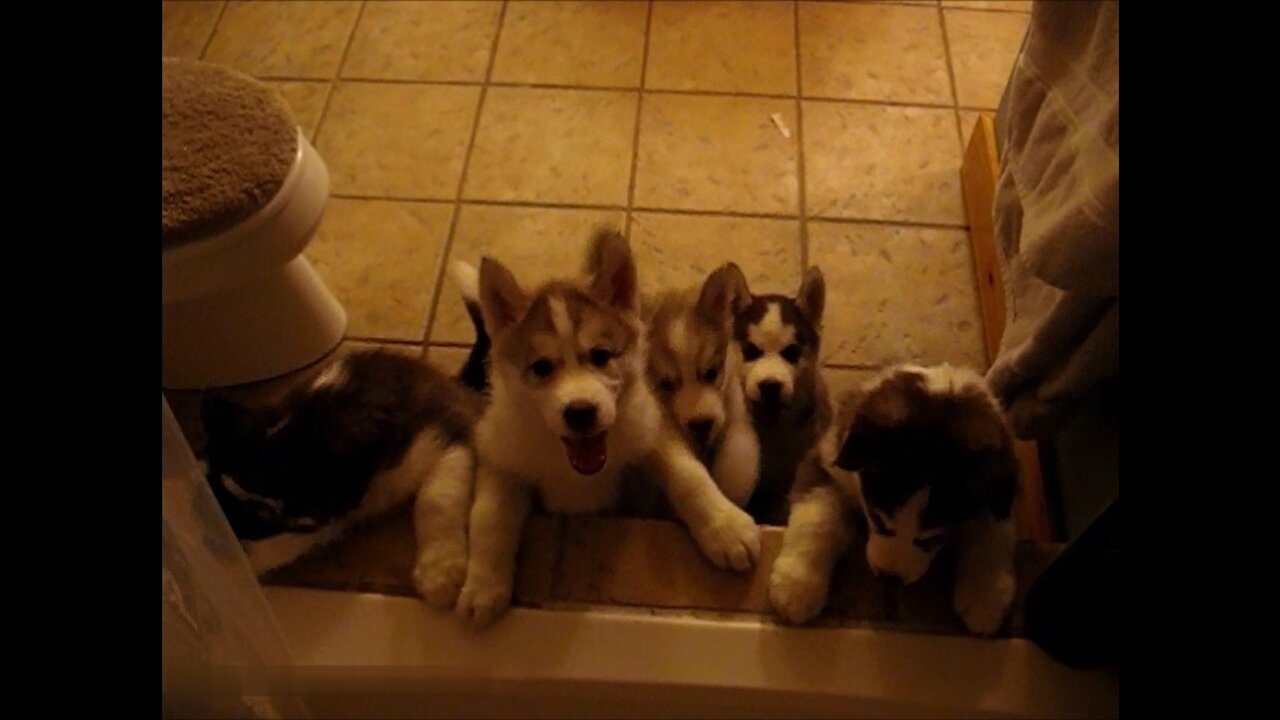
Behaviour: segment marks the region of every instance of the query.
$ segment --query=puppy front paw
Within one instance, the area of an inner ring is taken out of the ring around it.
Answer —
[[[438,542],[430,545],[420,553],[413,574],[415,586],[428,605],[437,609],[445,609],[454,607],[466,579],[467,555],[465,544],[450,542]]]
[[[809,569],[792,560],[781,558],[774,564],[769,583],[769,595],[771,603],[777,613],[787,621],[796,624],[803,624],[817,616],[825,605],[828,588],[826,579]]]
[[[473,573],[469,574],[460,592],[455,609],[456,614],[479,628],[487,627],[499,618],[509,606],[512,592],[511,580],[505,582],[483,574]]]
[[[981,581],[957,579],[953,600],[953,606],[971,633],[987,636],[992,635],[1000,629],[1016,594],[1016,580],[1011,571],[999,571],[994,576]]]
[[[759,528],[746,512],[731,505],[715,514],[711,520],[693,530],[693,534],[703,553],[712,563],[721,568],[744,572],[751,569],[759,557],[761,540]]]

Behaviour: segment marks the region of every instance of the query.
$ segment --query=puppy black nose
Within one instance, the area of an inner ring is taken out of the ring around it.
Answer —
[[[768,380],[759,382],[758,387],[761,399],[765,401],[775,401],[781,398],[782,382],[774,380]]]
[[[575,432],[584,433],[590,430],[595,426],[597,417],[597,407],[589,402],[572,402],[563,411],[563,415],[566,425]]]
[[[710,436],[714,422],[711,418],[695,418],[687,421],[687,426],[694,439],[701,444],[706,444]]]

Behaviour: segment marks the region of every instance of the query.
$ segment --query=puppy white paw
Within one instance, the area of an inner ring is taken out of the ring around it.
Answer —
[[[460,592],[455,609],[456,614],[479,628],[487,627],[499,618],[509,606],[512,592],[511,581],[504,582],[485,575],[479,575],[472,573],[467,579]]]
[[[780,559],[774,564],[769,583],[769,592],[770,600],[776,612],[787,621],[796,624],[803,624],[817,616],[825,606],[827,593],[827,579],[793,561]]]
[[[465,545],[451,542],[438,542],[430,545],[420,553],[413,574],[413,580],[419,593],[429,606],[438,609],[454,608],[466,578],[467,556]]]
[[[757,561],[760,551],[760,529],[749,515],[739,508],[730,506],[716,514],[710,522],[692,529],[695,539],[708,559],[718,567],[743,572],[751,569]]]
[[[1012,603],[1016,592],[1016,580],[1010,571],[1001,571],[993,577],[978,581],[964,581],[957,579],[953,600],[953,607],[971,632],[980,635],[991,635],[999,630]]]

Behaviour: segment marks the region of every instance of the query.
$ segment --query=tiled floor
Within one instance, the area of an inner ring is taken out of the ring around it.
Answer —
[[[886,2],[369,2],[165,2],[162,52],[234,66],[278,86],[330,168],[332,197],[317,236],[305,252],[349,311],[348,348],[373,343],[419,352],[448,369],[460,366],[472,337],[456,290],[443,278],[448,259],[497,255],[527,283],[575,270],[592,227],[606,222],[623,226],[630,237],[646,291],[693,284],[726,260],[738,261],[756,292],[794,292],[807,265],[820,265],[829,283],[824,347],[828,381],[838,392],[894,361],[986,364],[959,177],[962,146],[979,112],[994,110],[1028,20],[1029,2],[923,1]],[[553,536],[525,543],[548,557],[523,560],[545,583],[521,583],[521,602],[576,601],[760,611],[767,566],[741,577],[708,571],[681,530],[656,526],[624,543],[591,540],[579,554],[547,519]],[[396,517],[294,572],[293,583],[406,593],[413,541],[405,517]],[[865,620],[920,621],[939,632],[956,630],[944,593],[923,589],[894,600],[858,593],[833,603],[839,615]],[[599,574],[636,543],[662,558],[690,555],[674,585],[667,564],[658,582],[641,573]],[[168,398],[198,452],[202,442],[195,393],[169,393]],[[251,403],[277,398],[304,373],[238,390]],[[588,523],[563,530],[570,540],[592,529]],[[606,527],[605,540],[631,526]]]
[[[603,221],[623,225],[634,243],[646,289],[692,284],[726,259],[744,266],[754,291],[793,291],[808,263],[823,267],[829,288],[825,359],[838,386],[893,361],[985,363],[959,177],[962,143],[979,110],[993,111],[1027,23],[1029,2],[959,0],[878,2],[369,2],[164,2],[162,53],[228,64],[277,85],[330,167],[332,201],[308,255],[349,310],[349,338],[387,344],[430,345],[432,359],[457,363],[456,347],[470,342],[470,329],[442,272],[449,257],[475,261],[485,252],[510,261],[529,282],[574,269],[590,227]]]

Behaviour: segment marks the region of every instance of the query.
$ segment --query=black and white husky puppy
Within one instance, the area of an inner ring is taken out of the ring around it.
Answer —
[[[734,281],[739,286],[733,331],[743,359],[742,379],[744,392],[760,446],[760,472],[758,485],[746,508],[757,522],[770,525],[784,525],[787,517],[787,500],[798,466],[823,435],[830,422],[831,413],[827,390],[821,374],[819,359],[822,317],[825,303],[825,284],[821,271],[816,266],[808,269],[794,298],[778,294],[752,295],[740,270]]]
[[[206,396],[202,406],[208,482],[256,571],[261,574],[290,563],[342,536],[347,530],[416,497],[414,518],[419,554],[413,578],[421,594],[433,607],[452,607],[464,581],[467,557],[467,522],[472,496],[474,466],[473,429],[484,402],[479,390],[415,358],[381,350],[362,350],[339,357],[307,384],[293,390],[281,403],[270,407],[250,407],[216,396]],[[459,377],[483,380],[487,338],[481,338]]]

